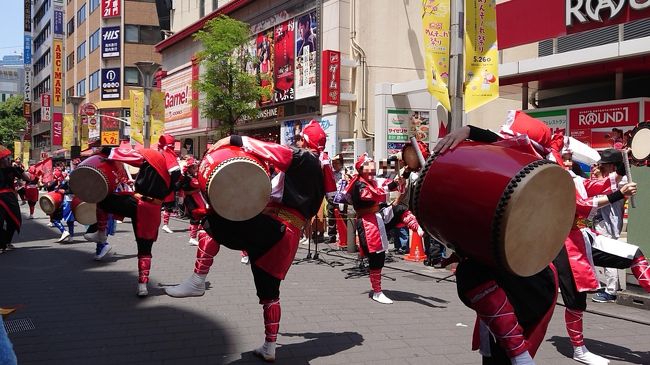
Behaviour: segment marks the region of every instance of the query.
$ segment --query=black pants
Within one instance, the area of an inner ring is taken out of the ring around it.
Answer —
[[[328,201],[327,206],[327,213],[328,217],[327,220],[327,231],[330,238],[330,242],[332,243],[336,242],[337,230],[336,219],[335,214],[335,210],[338,206],[338,204]],[[343,212],[340,212],[341,218],[345,220],[346,216]]]
[[[153,240],[144,239],[137,236],[137,228],[139,220],[137,216],[137,207],[138,201],[134,196],[128,195],[110,194],[109,196],[98,204],[98,207],[107,212],[126,217],[130,217],[138,249],[138,255],[151,255]]]
[[[0,250],[4,250],[11,242],[16,229],[13,223],[6,220],[3,215],[0,214]]]
[[[382,253],[371,253],[367,255],[368,259],[369,267],[369,269],[380,269],[384,267],[385,259],[385,252],[380,252]]]

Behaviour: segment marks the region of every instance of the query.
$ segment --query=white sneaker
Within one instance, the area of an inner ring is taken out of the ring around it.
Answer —
[[[49,222],[47,226],[50,227],[54,227],[54,224],[51,222]]]
[[[264,361],[269,362],[274,362],[275,360],[275,356],[276,342],[266,342],[265,340],[265,342],[262,346],[258,348],[253,351],[253,354],[263,359]]]
[[[111,251],[112,248],[107,242],[102,248],[99,253],[95,256],[95,260],[98,261],[99,261],[104,257]]]
[[[163,225],[162,228],[163,231],[167,233],[171,233],[170,234],[174,232],[166,225]]]
[[[175,286],[165,288],[166,294],[172,297],[180,298],[187,297],[200,296],[204,295],[205,291],[205,281],[208,274],[200,275],[195,273],[191,273],[193,274],[180,284]]]
[[[106,233],[103,231],[98,231],[94,233],[88,233],[84,234],[84,238],[89,241],[99,243],[105,243],[107,239]]]
[[[10,243],[6,245],[6,249],[15,249],[16,247],[16,246]]]
[[[31,220],[34,219],[33,215],[31,215],[27,218]]]
[[[309,243],[309,238],[305,237],[305,238],[300,239],[300,244],[303,245],[308,245]]]
[[[373,293],[372,299],[380,303],[385,304],[393,304],[393,301],[386,296],[383,292],[378,292],[380,293]]]
[[[68,231],[64,231],[61,236],[56,242],[59,243],[61,243],[67,240],[68,237],[70,237],[70,233]]]
[[[514,357],[510,358],[511,365],[535,365],[535,363],[528,351]]]
[[[116,224],[120,224],[124,222],[120,220],[116,220],[115,222]]]
[[[195,238],[190,238],[188,243],[190,244],[188,245],[194,246],[198,246],[199,243],[197,239]]]
[[[609,364],[609,360],[602,357],[594,354],[589,351],[585,346],[580,346],[578,347],[574,347],[574,354],[573,359],[582,363],[590,365],[605,365]]]
[[[246,266],[249,262],[249,256],[243,256],[241,259],[241,263],[244,264],[246,264]]]
[[[146,283],[138,283],[138,287],[137,294],[138,297],[144,297],[148,296],[148,292],[147,285]]]

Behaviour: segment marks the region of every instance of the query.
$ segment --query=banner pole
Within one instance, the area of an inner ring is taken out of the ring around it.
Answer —
[[[450,7],[451,20],[450,21],[450,75],[449,88],[451,109],[449,113],[449,132],[461,128],[463,124],[464,109],[463,96],[464,78],[463,61],[464,37],[464,0],[451,0]]]

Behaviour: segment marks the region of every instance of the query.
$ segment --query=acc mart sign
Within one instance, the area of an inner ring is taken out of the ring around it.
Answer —
[[[603,22],[607,20],[616,18],[622,11],[627,3],[631,10],[641,10],[650,8],[650,0],[566,0],[566,26],[572,26],[575,18],[579,23],[596,22]],[[605,18],[606,14],[609,17]]]

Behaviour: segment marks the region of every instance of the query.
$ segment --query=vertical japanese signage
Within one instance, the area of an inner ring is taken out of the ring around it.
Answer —
[[[316,82],[317,76],[316,74],[318,58],[318,43],[317,30],[319,25],[316,11],[311,12],[297,17],[296,24],[296,30],[295,75],[295,99],[300,99],[310,97],[316,95]]]
[[[31,56],[31,0],[24,0],[24,38],[25,38],[23,54],[25,74],[24,88],[24,92],[23,115],[26,119],[26,131],[24,134],[24,139],[30,142],[31,138],[32,123],[31,114],[31,79],[32,75]],[[28,147],[27,157],[29,158],[29,149]]]
[[[275,27],[275,50],[274,55],[275,77],[274,102],[277,103],[293,100],[295,96],[294,83],[294,30],[295,24],[293,18],[280,24]]]
[[[130,90],[130,116],[131,114],[130,136],[133,141],[142,145],[143,143],[143,123],[144,101],[144,95],[143,91],[135,90]]]
[[[331,50],[323,51],[323,62],[321,84],[321,94],[322,104],[339,105],[340,99],[340,52]]]
[[[272,28],[266,31],[258,34],[256,42],[257,48],[257,55],[259,64],[258,68],[260,80],[260,85],[268,91],[271,96],[262,96],[260,103],[262,106],[270,104],[273,100],[274,80],[274,59],[273,54],[274,50],[274,32]]]
[[[119,145],[119,121],[114,118],[118,118],[122,115],[120,110],[102,110],[101,125],[101,145],[105,146],[108,145],[108,146]]]
[[[57,146],[62,145],[63,141],[62,137],[63,135],[63,113],[53,113],[52,123],[51,144]]]
[[[31,35],[24,34],[24,54],[23,56],[24,60],[24,64],[31,64],[32,62],[32,46],[31,48],[32,39]]]
[[[151,97],[151,107],[150,144],[155,145],[160,137],[164,133],[165,127],[165,93],[156,90],[152,90]]]
[[[101,87],[101,100],[116,100],[120,99],[121,91],[121,87],[120,68],[110,68],[106,69],[102,69],[101,76],[102,74]]]
[[[63,77],[63,44],[61,40],[56,40],[56,38],[53,42],[54,55],[53,60],[53,100],[52,102],[54,107],[59,107],[63,106],[63,87],[62,83]]]
[[[24,30],[25,34],[31,33],[31,0],[24,0]]]
[[[101,58],[120,57],[120,29],[119,25],[114,27],[103,27],[101,32],[102,40],[101,38],[102,47]]]
[[[434,2],[430,1],[423,2],[422,7],[423,36],[425,59],[425,71],[428,91],[433,96],[449,111],[451,110],[448,86],[449,81],[450,51],[450,0],[442,0]]]
[[[73,115],[71,114],[65,114],[63,120],[63,129],[62,148],[69,150],[73,144],[74,131],[73,128],[74,128]]]
[[[51,116],[51,98],[49,94],[41,94],[41,121],[46,122],[52,121]]]
[[[496,25],[496,2],[492,0],[472,0],[466,2],[465,58],[466,85],[464,92],[465,112],[469,112],[497,98],[499,94],[497,34]]]
[[[120,6],[121,0],[101,0],[102,19],[103,18],[116,17],[120,16],[121,12],[121,10]]]
[[[65,33],[64,32],[64,14],[61,8],[59,7],[55,7],[55,9],[53,13],[53,31],[55,38],[62,38]]]
[[[24,103],[31,103],[31,88],[32,70],[31,65],[27,65],[23,66],[25,67],[25,74],[24,95]]]

